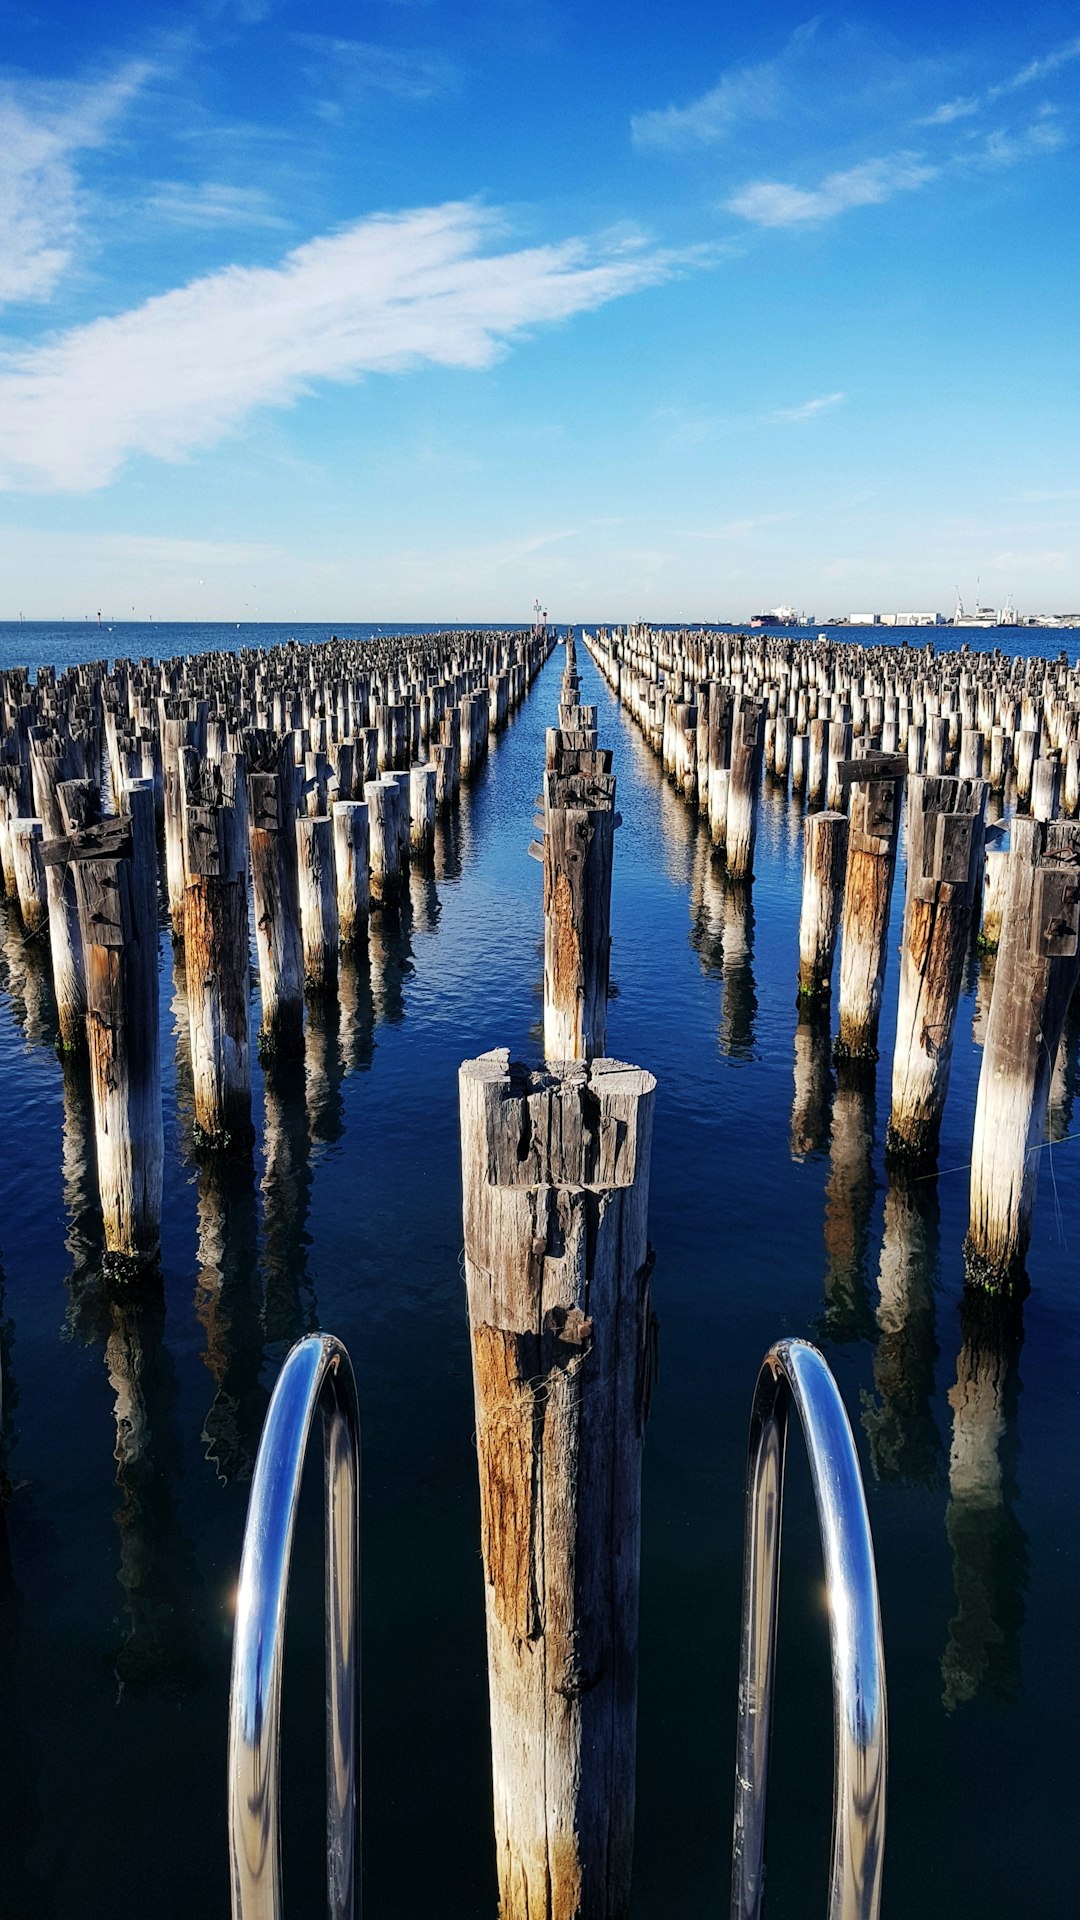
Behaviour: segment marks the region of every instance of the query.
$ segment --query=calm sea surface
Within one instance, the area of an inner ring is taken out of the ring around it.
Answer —
[[[87,1086],[57,1064],[48,970],[0,905],[0,1071],[6,1118],[0,1185],[0,1321],[5,1391],[0,1459],[14,1490],[0,1524],[0,1917],[4,1920],[222,1920],[228,1913],[224,1771],[231,1615],[251,1463],[270,1389],[292,1339],[319,1326],[344,1338],[356,1364],[363,1422],[365,1871],[372,1920],[494,1918],[483,1611],[461,1236],[455,1072],[461,1059],[499,1044],[536,1060],[542,972],[541,869],[525,855],[563,657],[559,650],[440,841],[434,875],[417,876],[398,920],[373,924],[369,955],[344,971],[339,1008],[311,1021],[304,1065],[256,1082],[255,1177],[208,1174],[193,1156],[184,995],[167,936],[161,946],[166,1179],[162,1289],[121,1310],[101,1290]],[[654,1070],[658,1084],[650,1211],[661,1366],[645,1447],[635,1920],[724,1914],[729,1873],[746,1421],[759,1358],[782,1333],[816,1338],[834,1369],[858,1438],[877,1551],[890,1691],[891,1775],[884,1911],[895,1920],[1068,1913],[1079,1871],[1076,1619],[1080,1613],[1080,1209],[1076,1021],[1055,1087],[1021,1335],[1003,1344],[960,1313],[969,1149],[989,969],[970,963],[937,1178],[890,1191],[883,1169],[903,887],[898,881],[877,1086],[837,1089],[830,1070],[795,1081],[801,809],[766,782],[751,894],[730,891],[704,837],[580,648],[584,700],[596,702],[619,782],[609,1052]],[[770,1796],[770,1914],[800,1916],[823,1910],[831,1801],[831,1714],[821,1564],[801,1443],[792,1435],[776,1733]],[[321,1513],[312,1485],[291,1609],[284,1765],[287,1891],[294,1913],[322,1911]],[[26,625],[0,628],[0,666],[326,638],[331,628]],[[1080,633],[917,633],[916,644],[991,646],[1077,658]]]

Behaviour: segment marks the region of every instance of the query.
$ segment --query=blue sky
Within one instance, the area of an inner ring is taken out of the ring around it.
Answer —
[[[0,81],[0,617],[316,619],[527,619],[538,596],[557,619],[740,618],[782,601],[813,611],[951,609],[956,591],[1033,612],[1080,608],[1078,181],[1080,19],[1074,6],[907,6],[862,13],[534,0],[207,1],[199,7],[7,1]]]

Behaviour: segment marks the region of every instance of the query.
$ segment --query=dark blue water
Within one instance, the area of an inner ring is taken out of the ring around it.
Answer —
[[[101,1291],[86,1087],[56,1064],[47,975],[0,908],[0,1067],[7,1108],[0,1221],[5,1465],[13,1490],[0,1531],[0,1916],[226,1916],[224,1775],[231,1610],[252,1454],[269,1390],[291,1339],[313,1325],[339,1332],[356,1361],[364,1428],[364,1706],[367,1911],[374,1916],[494,1916],[483,1618],[457,1159],[456,1072],[460,1059],[498,1044],[535,1059],[542,973],[540,870],[525,854],[562,659],[557,653],[439,846],[434,877],[416,877],[400,922],[373,930],[369,961],[346,972],[338,1014],[311,1023],[305,1065],[255,1087],[259,1146],[253,1178],[214,1179],[192,1156],[183,1001],[167,939],[162,945],[167,1170],[162,1292],[121,1310]],[[890,1686],[891,1788],[885,1910],[890,1916],[1067,1912],[1077,1868],[1074,1624],[1080,1603],[1077,1457],[1080,1195],[1071,1113],[1077,1041],[1055,1088],[1056,1145],[1044,1156],[1022,1336],[999,1346],[961,1317],[966,1174],[979,1056],[971,1031],[988,976],[971,962],[937,1178],[890,1193],[881,1166],[897,973],[890,970],[876,1088],[803,1087],[793,1123],[801,815],[783,793],[766,789],[751,894],[729,890],[701,832],[580,649],[584,699],[596,701],[619,781],[609,1051],[653,1069],[658,1080],[651,1211],[661,1364],[645,1448],[636,1920],[727,1911],[746,1413],[761,1353],[784,1332],[818,1338],[838,1378],[860,1446],[877,1549]],[[831,1795],[831,1726],[821,1568],[799,1442],[792,1442],[770,1847],[770,1913],[810,1914],[823,1904]],[[316,1499],[301,1531],[285,1723],[286,1876],[296,1912],[321,1910],[321,1523]],[[141,630],[123,635],[123,652],[190,651],[192,630]],[[104,647],[20,651],[4,631],[2,659],[97,657]],[[1030,635],[1032,650],[1075,653],[1075,635]]]

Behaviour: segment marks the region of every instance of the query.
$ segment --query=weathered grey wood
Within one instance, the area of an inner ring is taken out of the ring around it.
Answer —
[[[337,985],[340,940],[334,850],[334,828],[330,817],[316,819],[300,818],[296,824],[299,888],[305,991],[308,996],[318,997],[335,994]]]
[[[158,948],[156,924],[145,924],[150,885],[135,864],[132,822],[128,819],[112,823],[112,839],[96,841],[92,829],[76,835],[72,853],[86,971],[88,1045],[95,1126],[98,1179],[107,1256],[124,1273],[157,1258],[160,1242],[164,1150],[158,1032]],[[72,795],[72,818],[79,796]]]
[[[976,1104],[970,1184],[970,1222],[966,1253],[968,1283],[991,1292],[1022,1288],[1054,1057],[1080,970],[1080,828],[1061,822],[1048,829],[1042,822],[1017,817],[1012,821],[1008,894],[1002,924]]]
[[[289,754],[280,751],[274,771],[252,772],[248,780],[250,865],[262,1009],[258,1044],[261,1058],[297,1056],[303,1051],[304,987],[296,832],[296,770]]]
[[[85,1019],[86,1007],[85,974],[74,877],[66,858],[61,866],[46,862],[45,875],[53,982],[57,1005],[60,1051],[65,1054],[81,1051],[86,1043]],[[84,755],[62,752],[54,742],[43,738],[34,740],[31,749],[31,771],[35,809],[43,824],[43,854],[51,844],[67,838],[58,789],[76,760],[83,760]]]
[[[252,1144],[249,996],[249,938],[247,882],[248,826],[244,757],[226,751],[217,763],[203,760],[189,747],[181,756],[184,839],[184,960],[190,1027],[191,1063],[197,1145],[212,1151],[246,1151]]]
[[[547,1061],[591,1059],[605,1052],[610,950],[610,900],[614,836],[614,777],[560,776],[547,771],[545,775],[544,848],[544,1050]]]
[[[425,763],[411,767],[410,776],[409,805],[410,819],[410,844],[413,855],[423,858],[430,857],[434,850],[436,799],[436,770],[434,764]]]
[[[338,801],[333,808],[334,843],[340,943],[343,948],[354,946],[366,938],[370,909],[369,846],[368,809],[366,802]]]
[[[380,780],[366,783],[364,790],[369,819],[370,894],[372,906],[379,907],[392,905],[399,897],[402,871],[398,829],[396,789]]]
[[[845,883],[848,846],[848,818],[842,811],[808,814],[804,823],[803,887],[799,937],[800,955],[798,995],[800,1002],[812,1002],[829,997],[834,956]]]
[[[26,936],[32,938],[46,931],[49,912],[45,864],[43,856],[44,828],[41,820],[33,817],[15,817],[8,822],[11,838],[12,859],[19,910]]]
[[[633,1835],[641,1450],[652,1369],[647,1203],[654,1081],[649,1074],[608,1061],[531,1074],[500,1052],[463,1064],[460,1075],[465,1260],[472,1352],[487,1627],[495,1825],[501,1920],[627,1920]]]
[[[746,879],[752,875],[758,799],[762,768],[763,738],[763,710],[760,702],[745,699],[736,703],[733,716],[726,824],[726,858],[729,872],[734,879]]]
[[[890,1155],[922,1164],[936,1155],[951,1066],[956,1017],[968,947],[974,897],[983,859],[983,833],[987,788],[981,778],[917,777],[909,782],[907,883],[892,1086],[892,1110],[885,1144]]]
[[[843,906],[840,971],[838,1058],[871,1059],[877,1058],[877,1036],[886,964],[886,941],[897,850],[900,806],[899,783],[892,779],[852,785],[848,855]]]

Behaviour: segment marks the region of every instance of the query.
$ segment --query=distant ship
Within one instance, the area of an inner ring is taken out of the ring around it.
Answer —
[[[1000,611],[992,607],[980,604],[978,600],[978,583],[974,611],[966,612],[958,587],[956,608],[949,624],[955,627],[987,628],[1020,626],[1022,623],[1009,596]]]
[[[750,619],[750,627],[774,627],[813,624],[813,616],[804,616],[791,607],[780,606],[771,610],[754,614]]]

